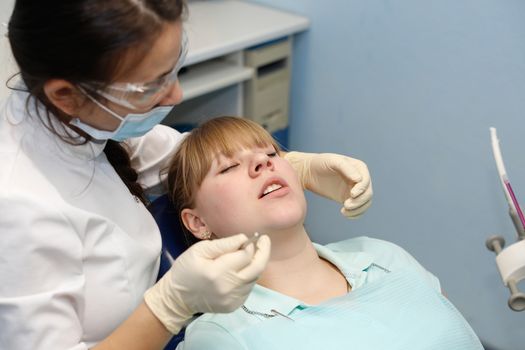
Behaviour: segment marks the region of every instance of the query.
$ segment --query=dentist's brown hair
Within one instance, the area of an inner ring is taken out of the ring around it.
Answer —
[[[65,126],[73,116],[66,115],[47,98],[44,89],[45,83],[51,79],[63,79],[76,86],[94,81],[109,84],[119,75],[133,68],[146,54],[166,23],[173,23],[183,19],[186,4],[184,0],[86,0],[64,1],[16,0],[13,12],[8,25],[8,37],[14,57],[20,70],[20,74],[29,96],[26,104],[45,105],[45,111],[35,108],[36,116],[43,121],[42,127],[46,127],[64,141],[73,144],[84,144],[91,138],[87,135],[79,139]],[[108,139],[104,151],[109,161],[132,194],[147,202],[143,189],[137,181],[138,175],[132,166],[128,152],[119,142]],[[62,130],[57,130],[51,120],[51,113],[62,122]]]

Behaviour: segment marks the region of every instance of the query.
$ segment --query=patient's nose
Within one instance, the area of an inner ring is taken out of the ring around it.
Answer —
[[[274,169],[274,165],[272,159],[266,154],[261,152],[253,155],[253,156],[249,171],[251,177],[255,177],[259,175],[265,170],[272,170]]]

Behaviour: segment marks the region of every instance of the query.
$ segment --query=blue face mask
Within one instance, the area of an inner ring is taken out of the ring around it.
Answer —
[[[142,136],[151,130],[155,126],[159,124],[169,113],[174,106],[163,106],[154,108],[148,112],[141,114],[130,113],[123,117],[122,117],[102,104],[90,95],[85,93],[87,97],[104,110],[114,117],[121,121],[119,126],[114,131],[100,130],[84,123],[77,118],[73,119],[70,124],[78,128],[97,140],[106,140],[111,139],[120,142],[130,138]]]

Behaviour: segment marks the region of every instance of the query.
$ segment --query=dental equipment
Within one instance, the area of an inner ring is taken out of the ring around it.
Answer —
[[[511,293],[508,302],[509,307],[515,311],[521,311],[525,310],[525,293],[520,292],[517,287],[517,283],[525,278],[525,219],[509,181],[506,172],[495,128],[491,127],[490,129],[493,153],[503,190],[509,206],[509,213],[517,233],[517,241],[504,249],[505,241],[502,236],[496,235],[489,237],[486,241],[486,247],[490,250],[496,253],[496,263],[503,281],[509,289]]]
[[[525,218],[518,203],[513,190],[508,179],[501,152],[499,145],[496,129],[492,127],[490,129],[493,154],[504,192],[506,198],[509,206],[509,213],[517,232],[519,240],[525,238]]]
[[[240,249],[245,249],[248,245],[253,243],[255,248],[256,244],[256,243],[260,237],[260,234],[257,232],[256,232],[244,243],[243,243]]]

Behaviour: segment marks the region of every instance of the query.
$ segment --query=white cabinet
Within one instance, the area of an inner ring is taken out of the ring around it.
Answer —
[[[273,89],[263,88],[270,82],[285,76],[289,79],[290,57],[293,35],[307,29],[310,21],[305,17],[244,1],[227,0],[189,1],[189,16],[184,25],[189,38],[189,50],[184,68],[180,75],[180,80],[184,93],[183,103],[175,107],[164,123],[170,125],[194,125],[200,121],[222,115],[233,115],[242,116],[253,113],[253,117],[258,121],[273,121],[276,115],[269,106]],[[289,86],[281,80],[281,84],[273,85],[280,96],[288,95]],[[274,47],[282,53],[284,44],[289,51],[287,57],[276,58]],[[287,105],[281,104],[280,111],[287,114]],[[262,92],[259,99],[253,97],[255,92]],[[276,70],[281,69],[280,74],[276,74]],[[249,102],[245,107],[245,100]]]

